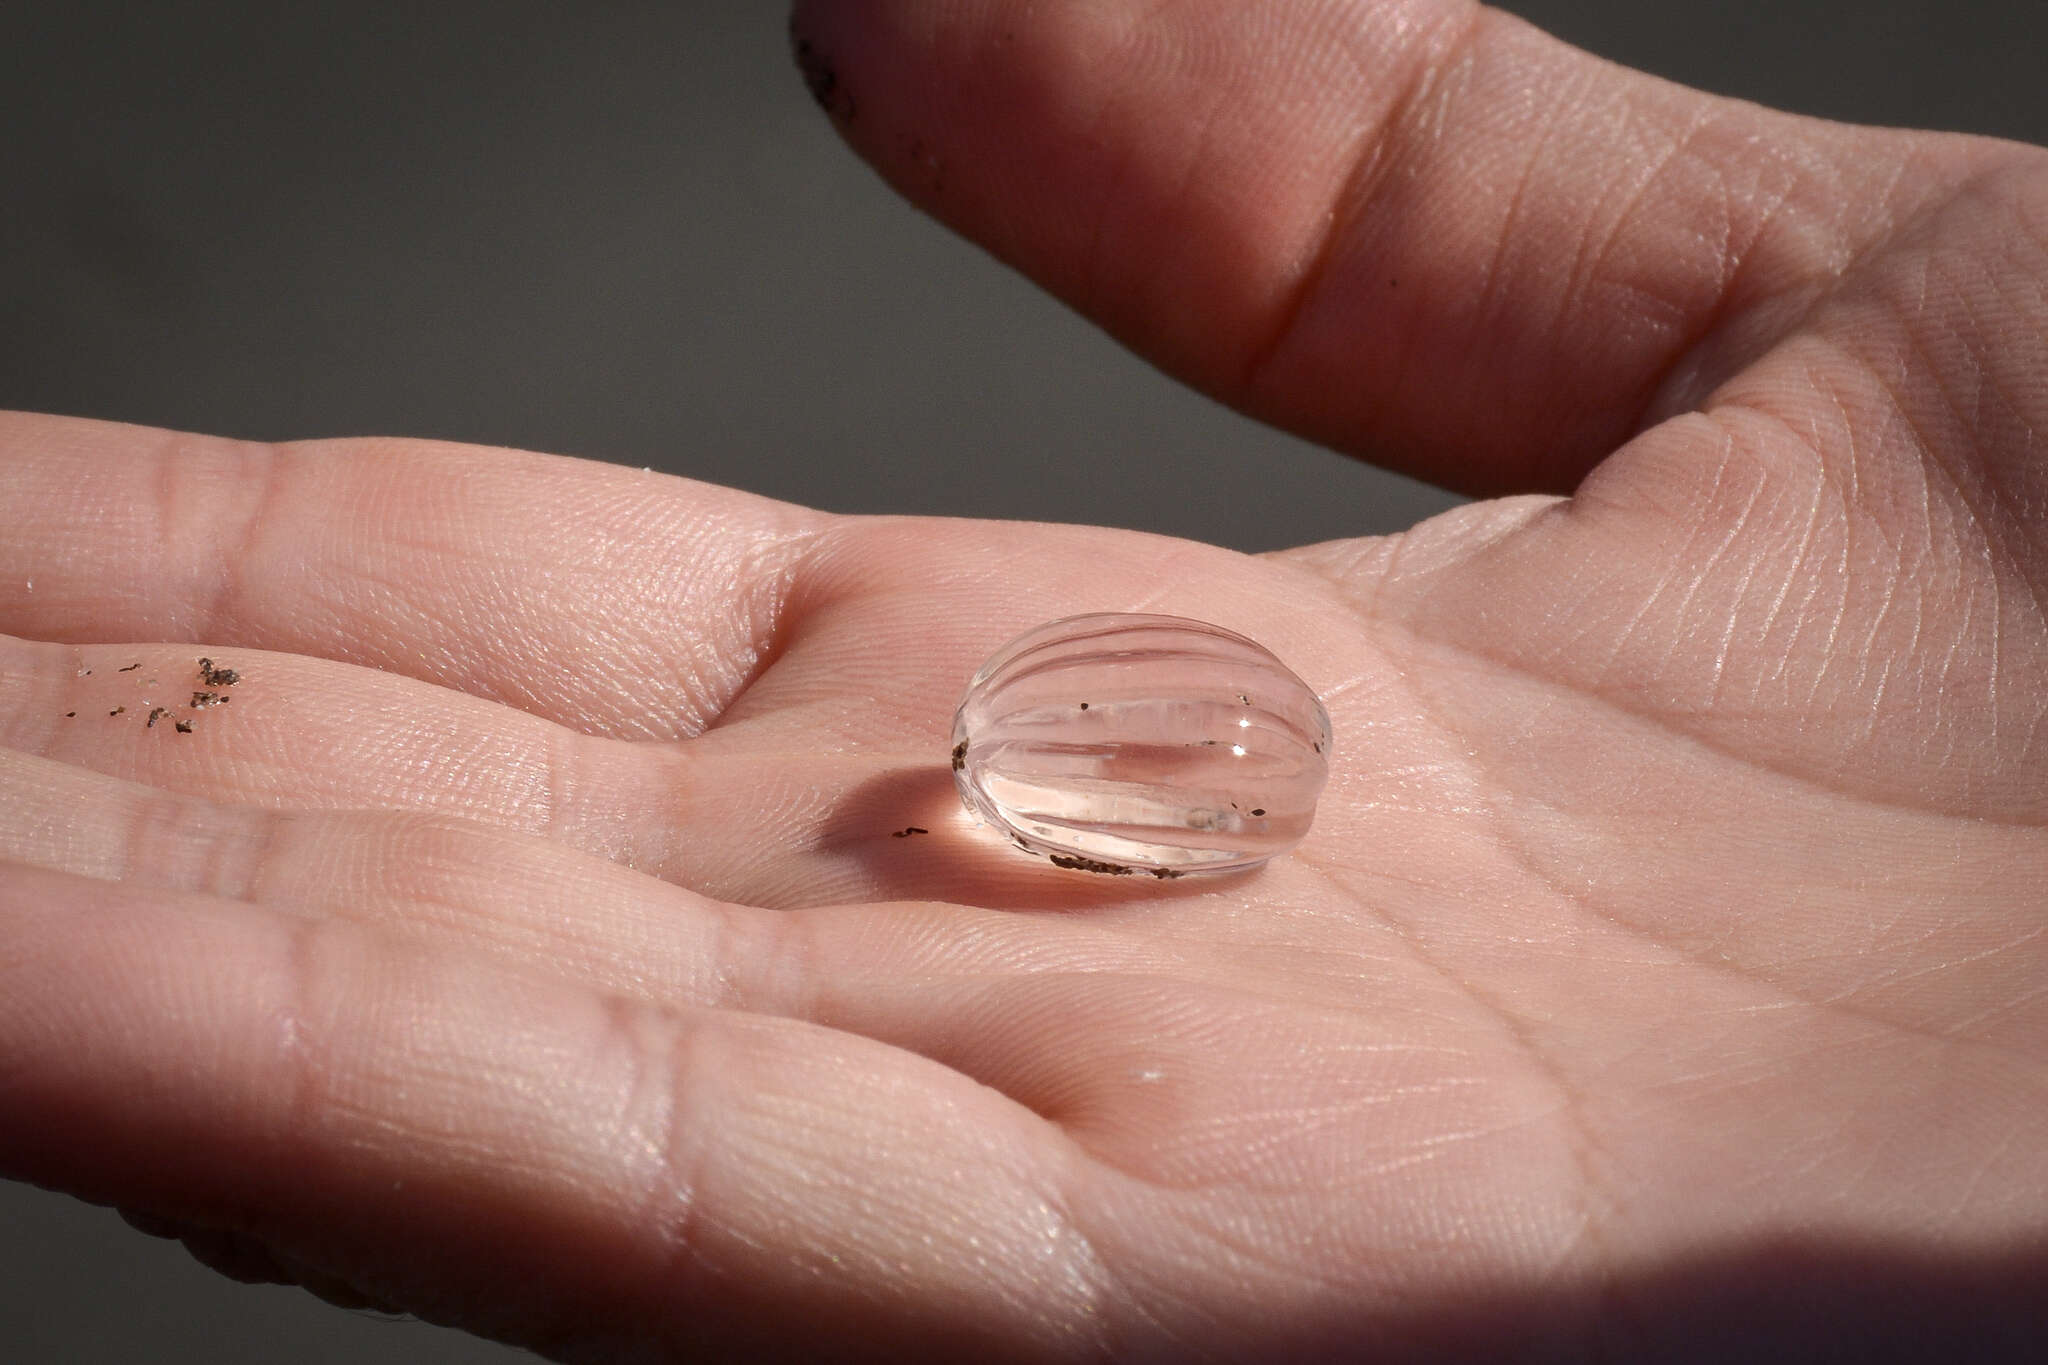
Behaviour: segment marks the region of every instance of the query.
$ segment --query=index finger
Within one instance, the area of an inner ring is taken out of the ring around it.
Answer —
[[[584,731],[626,738],[678,738],[703,730],[766,664],[790,569],[823,515],[733,490],[593,462],[419,440],[367,439],[264,445],[109,423],[17,413],[0,415],[0,633],[71,643],[198,642],[291,652],[377,667],[500,701]]]

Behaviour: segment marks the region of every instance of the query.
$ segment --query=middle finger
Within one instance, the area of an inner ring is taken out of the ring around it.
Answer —
[[[892,738],[872,748],[825,753],[792,739],[783,753],[776,726],[736,726],[682,742],[627,741],[588,735],[522,711],[392,673],[299,656],[173,646],[68,646],[0,637],[0,746],[160,789],[270,810],[365,810],[448,816],[559,842],[724,901],[774,908],[924,898],[1010,908],[1071,906],[1173,895],[1173,887],[1101,884],[1022,857],[973,831],[954,797],[940,733],[916,748]],[[200,659],[237,675],[233,683],[211,686]]]

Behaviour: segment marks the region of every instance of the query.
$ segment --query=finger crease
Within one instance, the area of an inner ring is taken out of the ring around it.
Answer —
[[[226,641],[236,637],[243,615],[238,606],[246,600],[252,567],[261,564],[263,545],[270,527],[280,523],[280,504],[286,494],[286,480],[280,475],[283,455],[275,445],[242,444],[234,448],[243,458],[243,478],[256,484],[256,495],[245,503],[238,523],[224,539],[229,543],[226,552],[216,556],[215,580],[201,619],[189,624],[192,639],[211,637]],[[179,457],[174,452],[165,456],[165,508],[173,508],[173,489],[178,481]],[[198,528],[201,535],[216,529],[209,524]]]
[[[1476,45],[1489,16],[1483,7],[1473,6],[1457,24],[1440,54],[1417,63],[1378,121],[1360,139],[1349,171],[1343,178],[1322,219],[1324,226],[1302,273],[1281,301],[1267,336],[1250,350],[1239,382],[1246,393],[1258,393],[1301,326],[1311,304],[1323,292],[1341,246],[1378,198],[1380,184],[1400,160],[1398,153],[1444,79]]]

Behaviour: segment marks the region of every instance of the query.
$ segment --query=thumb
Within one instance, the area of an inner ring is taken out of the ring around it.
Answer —
[[[1889,223],[1952,183],[1922,151],[1958,139],[1832,125],[1701,94],[1603,62],[1467,0],[798,0],[792,28],[808,81],[850,142],[911,199],[1035,278],[1158,364],[1230,404],[1337,448],[1470,492],[1565,490],[1643,424],[1686,408],[1765,349]]]

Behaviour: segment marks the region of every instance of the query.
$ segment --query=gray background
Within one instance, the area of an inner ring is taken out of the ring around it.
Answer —
[[[789,68],[776,0],[614,4],[29,4],[0,11],[0,404],[264,438],[383,432],[515,445],[652,465],[837,510],[1077,519],[1156,530],[1252,549],[1396,528],[1450,504],[1449,497],[1263,430],[1170,384],[975,251],[898,204],[836,141]],[[1694,84],[1831,117],[1980,131],[2048,143],[2048,5],[1923,0],[1522,0],[1507,7],[1594,51]],[[332,1310],[293,1290],[232,1286],[93,1208],[0,1184],[0,1359],[19,1362],[464,1362],[529,1358],[437,1329]]]

